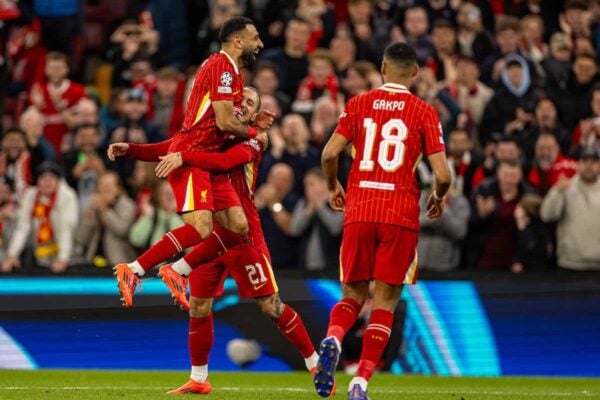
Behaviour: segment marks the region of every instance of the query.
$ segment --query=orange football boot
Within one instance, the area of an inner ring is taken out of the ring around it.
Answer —
[[[174,298],[176,303],[180,305],[182,309],[189,310],[190,306],[186,295],[186,291],[188,282],[188,279],[174,271],[170,263],[166,265],[161,267],[158,274],[169,289],[173,298]]]
[[[136,288],[140,281],[139,277],[130,269],[126,263],[117,264],[114,268],[114,274],[117,280],[117,286],[121,295],[121,299],[124,307],[128,308],[132,307],[133,303],[133,297]]]
[[[209,394],[212,390],[211,383],[207,380],[202,383],[197,382],[191,379],[189,379],[187,383],[180,387],[176,389],[167,392],[166,394],[173,395],[198,394]]]

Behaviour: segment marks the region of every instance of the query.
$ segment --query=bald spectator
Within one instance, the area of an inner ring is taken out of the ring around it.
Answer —
[[[554,186],[560,179],[573,177],[577,171],[576,162],[562,154],[555,136],[549,133],[544,133],[539,136],[536,142],[535,149],[535,158],[531,169],[527,177],[528,182],[537,190],[540,195],[545,196],[552,186]]]
[[[31,158],[31,167],[33,171],[44,161],[56,159],[54,149],[52,146],[43,135],[44,122],[43,115],[34,107],[30,107],[21,114],[19,125],[25,134],[29,154]]]
[[[280,90],[292,98],[295,98],[298,87],[303,78],[308,74],[308,60],[306,52],[306,48],[311,32],[311,27],[307,21],[297,17],[295,17],[288,21],[285,31],[285,43],[283,47],[266,50],[262,52],[261,59],[274,63],[279,69]]]
[[[270,250],[273,264],[282,268],[289,267],[296,268],[297,264],[297,240],[290,235],[291,229],[292,213],[299,198],[292,190],[294,183],[294,169],[285,163],[277,163],[270,169],[266,182],[258,188],[255,198],[255,202],[260,215],[262,227]]]
[[[600,217],[600,157],[596,150],[587,149],[581,154],[578,164],[578,173],[573,179],[563,178],[550,191],[542,203],[541,212],[541,218],[547,222],[558,222],[557,233],[557,255],[559,267],[571,270],[600,270]]]

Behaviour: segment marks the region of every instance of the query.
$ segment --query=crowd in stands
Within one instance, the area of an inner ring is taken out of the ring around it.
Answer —
[[[253,69],[244,71],[245,83],[257,87],[264,107],[277,115],[259,174],[255,199],[276,268],[337,272],[344,216],[329,209],[327,187],[320,166],[320,153],[334,129],[347,100],[382,84],[379,68],[385,46],[401,40],[416,48],[420,69],[411,91],[435,107],[440,117],[454,180],[443,217],[433,222],[422,216],[419,249],[420,268],[443,272],[462,268],[519,273],[555,269],[600,270],[600,83],[598,65],[600,42],[600,0],[292,0],[121,0],[0,0],[0,109],[2,133],[0,145],[0,272],[30,271],[43,267],[60,274],[74,264],[109,270],[115,263],[129,261],[181,222],[169,184],[155,177],[154,165],[123,158],[110,162],[105,151],[112,142],[152,143],[169,138],[182,123],[191,79],[204,58],[219,49],[218,30],[223,21],[233,15],[246,15],[255,21],[265,47]],[[425,161],[415,171],[425,202],[433,177]],[[344,185],[353,159],[351,147],[340,160],[340,180]]]

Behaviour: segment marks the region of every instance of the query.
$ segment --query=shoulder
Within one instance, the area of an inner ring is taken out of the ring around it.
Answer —
[[[243,142],[242,141],[242,145],[249,147],[253,153],[253,156],[256,157],[262,153],[264,149],[263,143],[255,139],[250,139]]]
[[[61,179],[61,180],[59,184],[58,195],[61,199],[60,201],[66,200],[67,201],[77,200],[77,194],[74,189],[69,186],[64,179]]]

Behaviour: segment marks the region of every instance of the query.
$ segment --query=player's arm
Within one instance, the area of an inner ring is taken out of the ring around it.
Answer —
[[[426,216],[431,219],[439,218],[443,213],[445,198],[451,184],[452,178],[445,152],[445,147],[441,125],[438,116],[432,106],[425,110],[422,123],[422,132],[424,136],[424,144],[426,153],[435,178],[434,188],[429,197],[427,204],[427,211]]]
[[[148,144],[140,144],[119,142],[110,144],[107,152],[108,158],[114,162],[117,157],[126,156],[131,159],[150,162],[158,162],[160,156],[167,154],[172,139],[168,139],[168,140],[156,143]]]
[[[233,134],[235,136],[245,138],[255,138],[258,134],[258,130],[266,130],[270,128],[274,120],[275,114],[269,111],[263,110],[255,117],[255,127],[244,124],[234,115],[233,102],[226,100],[212,102],[215,113],[216,125],[219,130]]]
[[[161,160],[155,169],[156,176],[160,178],[166,177],[174,170],[183,165],[195,167],[213,172],[224,172],[245,164],[251,162],[254,158],[254,153],[250,145],[244,143],[240,143],[221,153],[210,153],[198,151],[184,151],[170,154],[160,157]]]

